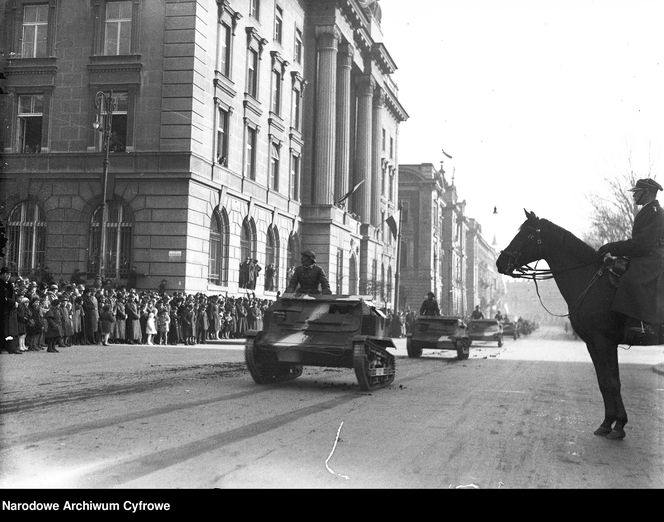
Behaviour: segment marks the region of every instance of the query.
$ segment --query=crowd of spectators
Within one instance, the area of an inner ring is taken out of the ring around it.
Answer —
[[[253,292],[242,296],[194,294],[165,291],[162,285],[155,291],[138,290],[134,288],[115,287],[109,282],[102,284],[98,278],[92,286],[68,281],[41,283],[12,274],[3,267],[0,331],[0,351],[15,353],[44,350],[57,353],[59,347],[78,345],[140,344],[145,345],[189,345],[204,344],[210,340],[244,338],[247,330],[261,329],[264,312],[273,301],[257,298]]]

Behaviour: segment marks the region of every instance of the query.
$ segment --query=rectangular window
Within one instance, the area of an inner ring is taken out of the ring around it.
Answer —
[[[42,135],[43,125],[43,95],[18,95],[18,152],[25,153],[36,153],[41,152]]]
[[[276,143],[272,142],[271,147],[270,170],[270,180],[269,184],[270,188],[276,191],[279,191],[279,177],[280,155],[280,146]]]
[[[275,18],[274,39],[275,41],[281,44],[282,43],[283,27],[283,10],[280,6],[276,6],[275,14]]]
[[[48,11],[48,4],[35,4],[24,7],[22,30],[22,35],[21,58],[38,58],[47,56]]]
[[[231,44],[232,30],[227,24],[223,23],[220,26],[220,57],[219,70],[225,77],[230,77],[231,51]]]
[[[248,63],[247,80],[247,93],[256,99],[257,99],[258,89],[258,52],[253,49],[249,49]]]
[[[291,157],[290,185],[290,198],[295,201],[299,201],[299,190],[300,168],[300,156],[293,154]]]
[[[389,179],[389,188],[388,199],[389,201],[393,201],[394,191],[394,176],[392,172],[390,172]]]
[[[249,0],[249,16],[257,20],[259,20],[260,16],[260,0]]]
[[[132,9],[132,2],[128,0],[112,1],[107,2],[106,6],[104,30],[104,55],[125,55],[130,53],[131,43]]]
[[[390,159],[393,159],[394,155],[394,141],[393,137],[390,137],[390,151],[389,155]]]
[[[295,32],[294,55],[294,59],[296,63],[302,64],[303,47],[302,32],[296,28]]]
[[[228,166],[228,136],[229,112],[225,109],[220,107],[218,110],[217,133],[217,162],[223,166]]]
[[[382,151],[385,152],[386,150],[386,132],[384,128],[382,130]]]
[[[299,90],[294,87],[292,91],[291,120],[291,126],[296,130],[301,132],[301,95]]]
[[[276,70],[272,70],[272,84],[273,82],[272,90],[271,111],[277,115],[280,115],[281,111],[281,88],[282,80],[281,73]]]
[[[106,127],[108,118],[110,118],[110,125],[109,148],[110,152],[125,152],[127,146],[128,114],[129,100],[128,93],[124,92],[113,92],[112,97],[113,101],[111,114],[108,113],[106,103],[101,108],[100,114],[101,116],[100,129],[103,131]],[[100,136],[98,148],[99,151],[105,151],[105,145],[103,132],[99,132]]]
[[[247,127],[246,140],[246,162],[245,175],[249,177],[250,179],[255,180],[255,171],[256,149],[256,145],[257,133],[256,129],[251,127]]]

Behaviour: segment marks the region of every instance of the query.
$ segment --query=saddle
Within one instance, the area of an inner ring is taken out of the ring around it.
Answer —
[[[646,323],[635,318],[627,317],[624,328],[622,344],[627,344],[633,346],[650,346],[664,344],[664,324],[656,324]],[[620,256],[614,256],[606,255],[603,260],[603,266],[608,274],[610,284],[617,289],[621,276],[625,273],[629,267],[629,258]]]

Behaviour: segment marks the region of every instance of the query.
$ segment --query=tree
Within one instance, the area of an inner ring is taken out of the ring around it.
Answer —
[[[632,193],[628,190],[634,186],[638,178],[634,171],[630,168],[629,172],[615,179],[605,178],[610,191],[610,200],[595,194],[587,196],[593,209],[590,228],[589,232],[585,235],[584,240],[590,245],[597,248],[606,243],[624,240],[630,237],[637,209],[632,198]]]

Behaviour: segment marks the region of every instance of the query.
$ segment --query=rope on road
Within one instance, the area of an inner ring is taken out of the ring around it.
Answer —
[[[332,474],[340,477],[345,479],[349,479],[349,477],[345,475],[338,473],[334,471],[329,467],[328,463],[332,456],[336,448],[337,442],[338,444],[339,436],[340,432],[343,425],[343,420],[338,429],[334,443],[333,447],[328,457],[325,462],[326,469]]]

